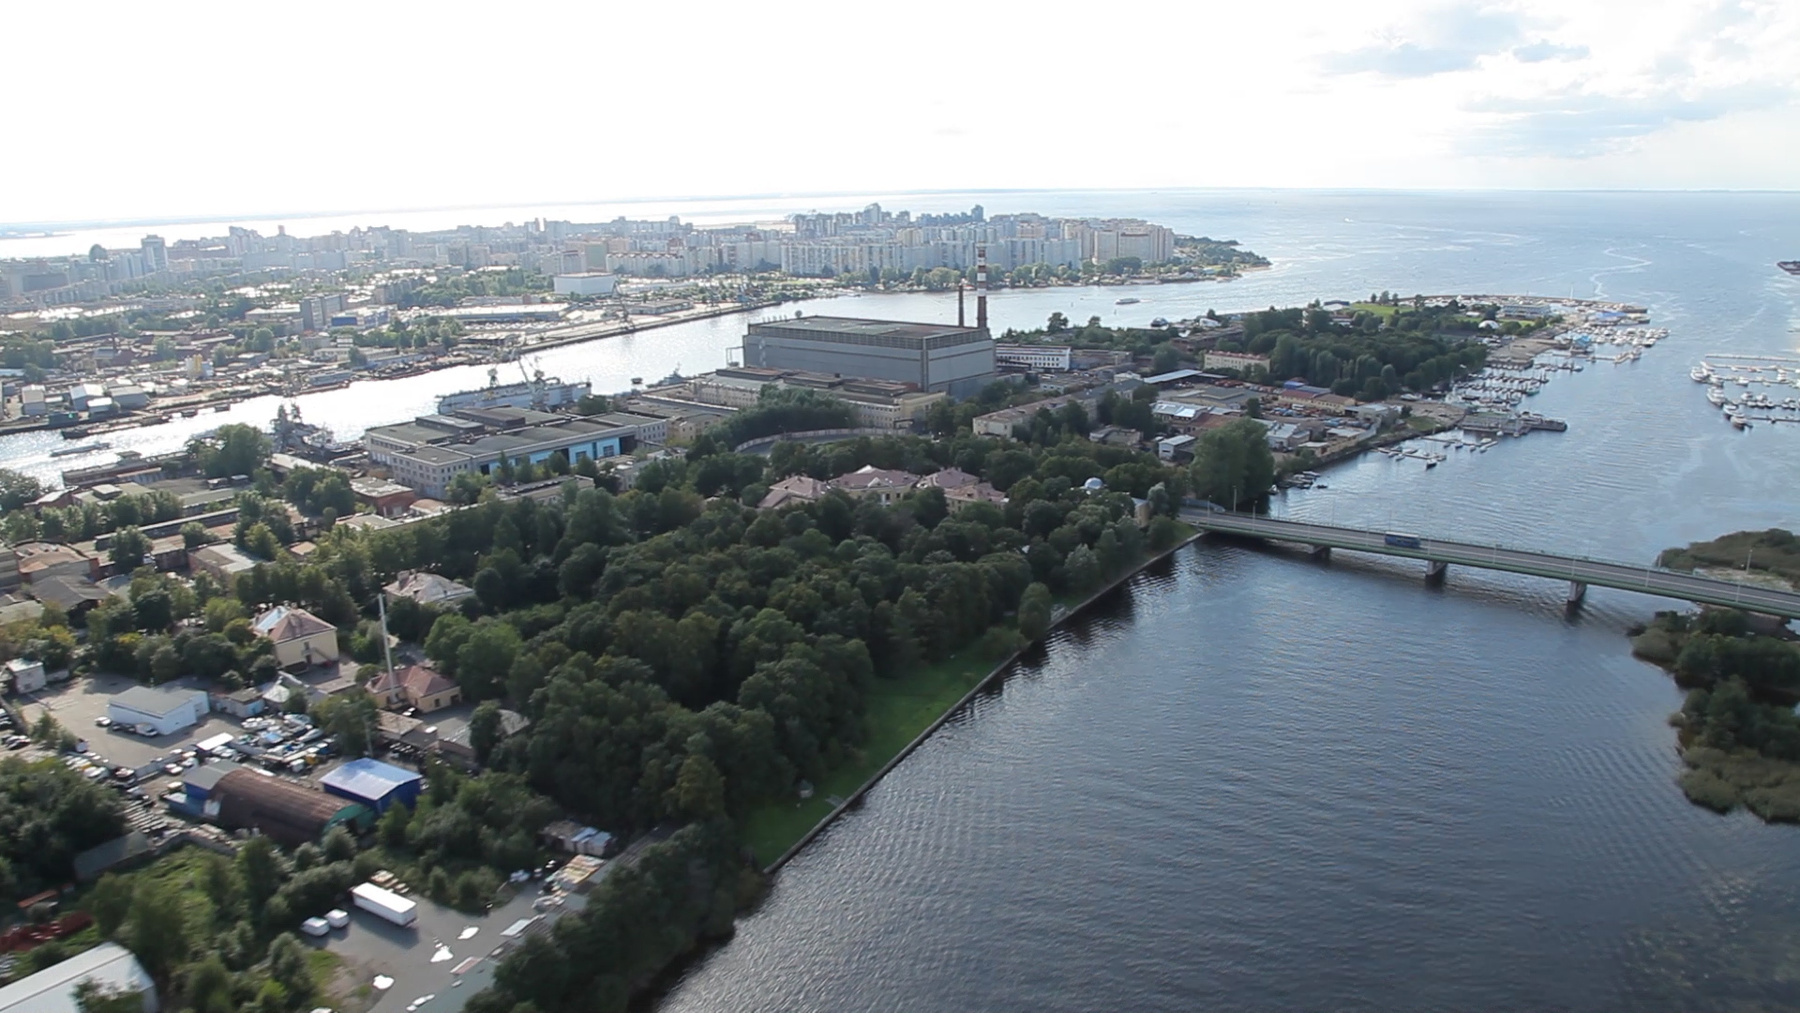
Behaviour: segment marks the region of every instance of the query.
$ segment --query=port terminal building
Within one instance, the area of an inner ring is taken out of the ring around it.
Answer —
[[[918,390],[961,398],[973,395],[996,377],[995,344],[987,328],[826,316],[798,317],[749,324],[744,346],[744,365],[775,370],[796,370],[819,374],[865,378],[914,385]]]

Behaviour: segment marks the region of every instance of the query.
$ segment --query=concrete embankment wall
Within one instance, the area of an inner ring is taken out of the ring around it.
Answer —
[[[916,736],[849,796],[824,817],[799,840],[762,871],[771,876],[796,856],[821,833],[849,809],[859,803],[863,796],[954,716],[1001,678],[1025,652],[1035,646],[1035,641],[1003,659],[979,682]],[[1202,537],[1205,532],[1196,532],[1175,545],[1153,555],[1071,607],[1053,622],[1045,637],[1062,625],[1074,619],[1095,603],[1134,578],[1146,568],[1168,557]]]

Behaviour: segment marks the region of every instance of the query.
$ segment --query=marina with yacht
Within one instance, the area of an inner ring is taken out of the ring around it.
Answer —
[[[1737,430],[1751,429],[1756,423],[1800,423],[1800,357],[1768,354],[1752,355],[1712,353],[1702,360],[1688,372],[1691,379],[1705,386],[1705,395],[1709,403],[1721,410],[1726,420]]]

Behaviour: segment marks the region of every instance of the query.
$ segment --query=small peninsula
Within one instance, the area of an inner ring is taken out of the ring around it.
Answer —
[[[1668,669],[1688,696],[1669,722],[1678,730],[1680,751],[1687,768],[1679,782],[1691,802],[1724,813],[1743,806],[1768,822],[1800,822],[1800,719],[1793,707],[1800,698],[1800,645],[1784,623],[1733,609],[1704,609],[1698,616],[1671,611],[1660,612],[1631,638],[1634,655]],[[1739,532],[1661,553],[1658,565],[1694,571],[1735,569],[1751,578],[1787,586],[1800,572],[1800,539],[1780,528],[1759,532]]]

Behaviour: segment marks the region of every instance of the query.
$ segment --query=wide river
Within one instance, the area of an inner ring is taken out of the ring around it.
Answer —
[[[1418,565],[1340,554],[1331,562],[1205,542],[1137,581],[1107,610],[1058,634],[1045,653],[941,731],[778,876],[770,896],[730,942],[695,964],[660,1003],[664,1011],[1115,1009],[1730,1009],[1800,1005],[1800,830],[1702,812],[1682,799],[1669,715],[1681,698],[1665,674],[1630,657],[1624,631],[1667,602],[1596,589],[1579,615],[1565,617],[1560,583],[1453,569],[1441,590],[1425,586]],[[1382,290],[1570,293],[1644,302],[1672,335],[1633,365],[1600,364],[1553,381],[1532,407],[1571,422],[1567,434],[1535,434],[1434,468],[1377,457],[1330,472],[1329,489],[1287,494],[1273,508],[1286,514],[1647,562],[1659,548],[1731,529],[1800,523],[1800,430],[1730,431],[1685,373],[1708,351],[1795,353],[1800,286],[1771,263],[1800,254],[1800,196],[1170,195],[1143,215],[1243,241],[1281,266],[1224,287],[1144,292],[1141,317]],[[996,299],[1000,322],[1041,318],[1059,293]],[[1069,314],[1120,314],[1091,298]]]
[[[665,1011],[1128,1009],[1728,1009],[1800,1006],[1800,830],[1699,811],[1680,796],[1670,714],[1681,698],[1664,673],[1630,658],[1624,630],[1668,602],[1600,588],[1569,618],[1558,583],[1460,569],[1431,589],[1416,565],[1341,553],[1330,563],[1209,541],[1145,576],[942,730],[788,867],[733,940],[695,963],[660,1002]],[[1800,525],[1800,426],[1731,431],[1686,373],[1707,352],[1797,354],[1800,283],[1772,267],[1799,250],[1800,194],[1403,194],[1174,191],[938,196],[909,206],[1146,217],[1192,233],[1239,239],[1278,265],[1228,284],[1143,288],[1137,306],[1114,306],[1123,289],[1060,289],[995,295],[996,327],[1037,325],[1052,311],[1120,323],[1396,291],[1567,294],[1642,302],[1672,335],[1636,363],[1560,374],[1530,406],[1571,423],[1434,468],[1377,457],[1330,471],[1328,489],[1289,493],[1272,504],[1276,513],[1644,562],[1663,547],[1737,528]],[[546,352],[541,367],[604,389],[722,364],[744,321],[727,318]],[[481,381],[473,368],[308,396],[305,413],[347,434],[428,409],[436,394]],[[953,298],[867,295],[808,304],[806,311],[949,320]],[[274,401],[111,439],[148,450],[177,446],[190,429],[272,416]],[[47,475],[53,435],[0,440],[0,460]]]

